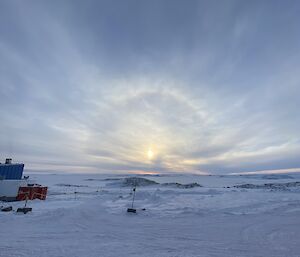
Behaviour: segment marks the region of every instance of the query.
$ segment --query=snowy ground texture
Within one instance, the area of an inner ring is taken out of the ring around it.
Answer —
[[[300,182],[300,174],[283,175],[213,176],[180,175],[138,176],[155,182],[144,180],[138,180],[135,208],[137,208],[137,214],[130,214],[125,211],[131,204],[131,180],[126,175],[49,175],[31,174],[31,178],[41,184],[49,186],[48,197],[46,201],[35,200],[28,203],[34,212],[24,215],[13,212],[0,212],[0,257],[30,256],[47,257],[88,257],[155,256],[207,256],[254,257],[258,256],[283,257],[300,257]],[[24,206],[24,202],[5,203],[0,201],[0,205],[11,205],[15,208]]]

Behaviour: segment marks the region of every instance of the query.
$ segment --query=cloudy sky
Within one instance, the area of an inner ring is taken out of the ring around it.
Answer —
[[[0,0],[0,158],[9,157],[26,164],[27,169],[43,171],[111,172],[193,172],[214,174],[274,170],[300,171],[300,1],[235,1],[129,0],[89,1],[69,0],[40,1]]]

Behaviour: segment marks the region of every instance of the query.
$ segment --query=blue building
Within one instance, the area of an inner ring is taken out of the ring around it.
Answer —
[[[3,164],[0,163],[0,179],[11,180],[18,180],[22,179],[23,174],[24,164],[17,164],[19,163],[14,164],[10,161],[12,161],[12,159],[6,159],[5,163]]]

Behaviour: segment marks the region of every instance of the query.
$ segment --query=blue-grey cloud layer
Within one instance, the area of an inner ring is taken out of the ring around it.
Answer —
[[[300,3],[296,1],[79,1],[7,1],[0,1],[0,152],[3,157],[9,155],[28,164],[29,168],[110,172],[117,171],[191,171],[219,173],[299,168],[300,138],[300,81],[299,77],[300,63]],[[154,152],[154,158],[149,160],[146,155],[149,148]]]

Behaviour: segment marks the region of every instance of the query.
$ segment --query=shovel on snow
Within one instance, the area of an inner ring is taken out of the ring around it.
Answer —
[[[27,194],[25,204],[23,208],[19,208],[17,209],[17,213],[23,212],[21,213],[27,214],[27,213],[32,211],[32,208],[26,207],[27,206],[28,196]]]

